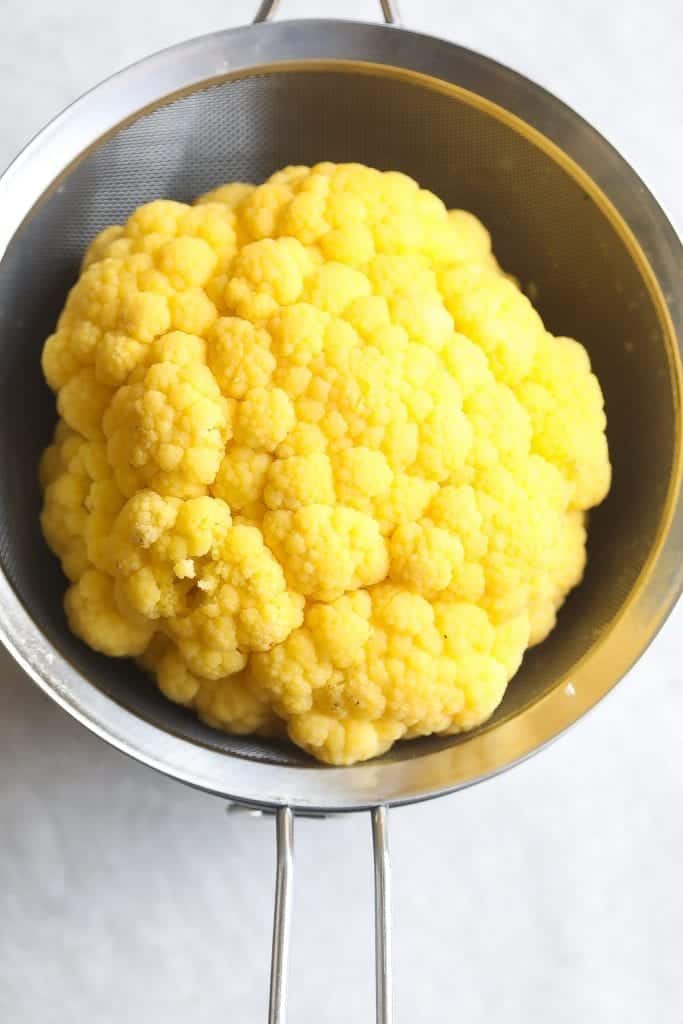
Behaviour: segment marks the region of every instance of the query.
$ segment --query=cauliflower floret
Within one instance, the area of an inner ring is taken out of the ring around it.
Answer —
[[[312,260],[305,247],[295,238],[276,239],[264,238],[243,247],[236,258],[225,292],[224,298],[227,308],[245,319],[255,321],[275,314],[281,306],[296,302],[302,295],[306,275],[312,270]]]
[[[376,521],[367,515],[341,505],[332,507],[312,503],[293,512],[284,510],[265,513],[263,524],[263,530],[266,543],[277,555],[293,587],[305,596],[329,601],[347,590],[351,590],[378,582],[386,576],[388,565],[387,548]]]
[[[154,625],[149,622],[136,620],[120,612],[116,604],[114,593],[114,582],[111,577],[91,567],[86,570],[67,592],[65,598],[65,609],[71,630],[94,649],[102,653],[116,657],[140,655],[147,647],[154,632]]]
[[[208,340],[208,364],[224,394],[236,399],[242,399],[252,388],[265,388],[269,385],[276,366],[276,361],[270,350],[271,338],[266,330],[256,328],[249,321],[225,316],[217,320],[212,326]]]
[[[243,669],[248,652],[266,650],[283,641],[302,621],[304,601],[300,594],[288,590],[283,570],[264,543],[262,533],[255,527],[237,524],[228,532],[215,557],[203,564],[198,571],[195,587],[188,601],[188,614],[173,617],[166,624],[189,668],[198,675],[210,679],[217,679]]]
[[[142,487],[153,487],[162,493],[182,497],[201,495],[215,479],[224,453],[226,436],[231,436],[230,408],[209,369],[201,364],[180,365],[164,360],[145,369],[117,391],[104,415],[102,425],[107,441],[108,456],[121,490],[129,496]]]
[[[104,339],[113,334],[119,338],[130,339],[139,347],[124,357],[132,370],[144,357],[145,347],[156,337],[169,330],[171,323],[168,296],[153,277],[153,260],[146,252],[116,257],[108,256],[89,263],[71,292],[58,322],[56,332],[47,339],[42,356],[43,371],[50,386],[59,393],[80,371],[97,366],[99,350]],[[91,429],[100,428],[101,410],[96,410],[99,419],[93,419]],[[89,390],[90,385],[81,385],[79,391]],[[106,344],[111,348],[111,337]]]
[[[306,614],[304,625],[280,645],[252,659],[251,668],[255,686],[269,695],[278,714],[288,722],[289,737],[322,760],[337,764],[353,764],[361,750],[365,758],[379,755],[401,736],[456,732],[475,727],[491,715],[502,699],[509,676],[518,666],[528,639],[528,620],[524,616],[496,629],[478,606],[454,602],[431,604],[422,597],[402,587],[383,584],[368,591],[358,591],[327,604],[312,604]]]
[[[498,379],[513,386],[521,381],[531,370],[539,343],[544,333],[541,319],[526,296],[508,279],[478,264],[465,264],[446,270],[441,277],[441,286],[447,308],[453,317],[456,328],[481,347]]]
[[[157,634],[144,654],[139,660],[142,667],[156,675],[159,688],[169,700],[195,709],[200,718],[212,727],[238,734],[256,734],[264,736],[276,736],[282,733],[282,724],[273,711],[266,697],[252,686],[248,678],[242,673],[236,673],[214,680],[202,679],[191,672],[174,644],[161,634]]]
[[[89,566],[85,540],[85,533],[88,515],[85,503],[92,483],[84,463],[84,449],[88,443],[83,437],[66,428],[65,421],[61,421],[53,444],[44,452],[41,462],[41,480],[44,490],[44,501],[41,517],[41,524],[44,535],[51,549],[60,559],[64,573],[72,581],[77,580]]]
[[[403,524],[394,531],[390,543],[392,579],[425,596],[433,596],[448,587],[457,577],[459,569],[464,560],[464,549],[456,534],[426,521]]]
[[[597,378],[592,374],[586,350],[577,342],[568,338],[555,338],[546,334],[541,341],[532,371],[517,394],[531,421],[533,433],[532,449],[559,469],[573,485],[571,503],[574,508],[585,510],[601,502],[609,490],[611,476],[605,432],[606,420],[603,397]]]
[[[44,501],[41,519],[43,532],[52,550],[60,558],[64,574],[75,583],[91,565],[101,568],[102,551],[106,548],[114,521],[124,501],[123,496],[116,485],[107,459],[105,445],[100,442],[90,442],[67,427],[63,420],[58,425],[53,443],[44,453],[41,462],[41,480],[44,490]]]
[[[276,510],[282,508],[293,510],[312,504],[334,504],[335,496],[331,465],[328,457],[321,453],[314,453],[275,460],[269,467],[266,485],[263,492],[263,498],[268,509]]]
[[[273,451],[283,442],[296,422],[296,414],[291,400],[285,391],[276,387],[270,388],[256,387],[247,392],[243,400],[238,404],[235,417],[235,439],[237,443],[256,450]]]
[[[399,739],[464,731],[482,725],[498,706],[528,647],[546,637],[568,592],[581,580],[586,558],[586,512],[604,498],[611,481],[602,393],[585,349],[575,340],[550,335],[528,299],[496,262],[487,228],[469,211],[452,210],[404,174],[329,163],[284,168],[258,187],[240,182],[219,186],[192,205],[165,200],[150,202],[96,237],[42,356],[45,376],[56,395],[60,422],[41,463],[43,533],[71,583],[64,600],[71,629],[91,647],[115,657],[136,657],[167,698],[192,710],[209,726],[241,734],[285,736],[321,761],[342,765],[377,756]]]
[[[119,512],[112,529],[112,542],[108,560],[101,563],[116,579],[118,604],[132,613],[150,619],[165,619],[187,612],[191,589],[207,557],[216,557],[231,525],[230,509],[222,500],[206,496],[183,501],[177,498],[165,498],[151,490],[140,490],[128,500]]]

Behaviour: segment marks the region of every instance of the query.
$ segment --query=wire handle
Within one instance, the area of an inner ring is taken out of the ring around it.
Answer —
[[[375,946],[376,1012],[376,1024],[393,1024],[393,995],[391,969],[391,872],[389,848],[387,810],[385,806],[380,806],[372,810],[373,855],[374,859]]]
[[[291,914],[293,883],[293,834],[294,814],[290,807],[278,809],[276,818],[277,860],[268,1024],[286,1024],[287,998],[287,981],[291,928]],[[386,807],[380,806],[372,810],[372,824],[374,867],[376,1008],[376,1024],[393,1024],[393,1006],[391,972],[390,866]]]
[[[291,909],[293,884],[293,813],[290,807],[278,808],[276,820],[277,854],[276,884],[273,929],[270,989],[268,1024],[285,1024],[286,1018],[287,986],[291,927]]]
[[[391,25],[400,25],[401,21],[398,4],[398,0],[379,0],[382,13],[385,23]],[[280,0],[262,0],[254,18],[254,23],[259,23],[272,20],[280,4]]]

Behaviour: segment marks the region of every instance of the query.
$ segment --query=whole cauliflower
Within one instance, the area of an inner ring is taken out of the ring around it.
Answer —
[[[525,294],[497,267],[485,228],[468,212],[452,210],[403,174],[324,162],[314,167],[288,167],[260,186],[227,184],[192,205],[154,201],[96,237],[42,357],[45,376],[58,397],[59,425],[42,461],[43,531],[71,583],[64,602],[72,630],[93,648],[109,655],[138,657],[169,699],[187,705],[212,726],[237,733],[283,734],[321,760],[342,765],[377,756],[401,738],[466,731],[484,722],[498,705],[527,648],[545,638],[568,591],[580,581],[585,561],[585,511],[603,500],[611,483],[602,394],[581,344],[548,334]]]

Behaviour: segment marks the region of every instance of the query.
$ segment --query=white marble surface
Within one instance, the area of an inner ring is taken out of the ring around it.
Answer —
[[[680,644],[683,610],[678,611],[631,676],[586,721],[539,758],[494,781],[460,795],[391,814],[395,873],[395,969],[398,1024],[456,1019],[463,1024],[642,1024],[679,1024],[682,1018],[683,852]],[[252,1023],[265,1020],[274,841],[270,821],[226,818],[219,801],[184,789],[123,758],[70,720],[0,656],[0,1020],[9,1024]],[[546,3],[542,0],[487,0],[486,4],[402,0],[408,25],[470,45],[514,66],[569,101],[627,154],[682,229],[680,104],[682,93],[683,8],[673,0]],[[110,5],[85,0],[0,0],[0,167],[56,111],[103,76],[147,53],[188,36],[249,20],[255,2],[118,0]],[[330,1024],[372,1020],[370,825],[364,817],[297,824],[297,876],[290,1020]],[[370,0],[282,0],[284,16],[336,15],[372,20],[376,7]]]

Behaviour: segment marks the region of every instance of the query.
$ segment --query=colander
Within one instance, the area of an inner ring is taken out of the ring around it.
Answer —
[[[395,4],[382,0],[385,26],[322,20],[260,24],[207,35],[156,54],[105,81],[66,110],[35,138],[0,180],[0,637],[34,681],[69,713],[114,746],[159,771],[241,805],[276,812],[278,857],[269,1022],[283,1024],[292,878],[293,815],[371,810],[376,870],[377,1022],[392,1021],[386,808],[442,795],[495,774],[543,747],[595,704],[639,657],[670,610],[682,586],[681,426],[679,345],[683,324],[682,247],[661,209],[631,168],[589,125],[543,89],[488,59],[444,41],[398,29]],[[491,230],[499,260],[528,289],[551,332],[579,337],[586,346],[605,392],[614,480],[609,498],[591,517],[587,578],[567,602],[553,635],[527,657],[493,720],[473,734],[401,743],[377,761],[342,769],[319,766],[298,750],[272,741],[222,735],[164,699],[132,663],[107,659],[82,646],[66,629],[61,603],[65,583],[40,534],[36,464],[54,426],[54,402],[42,379],[39,353],[78,271],[85,244],[104,226],[122,221],[136,206],[161,196],[187,201],[227,180],[260,181],[285,164],[311,164],[323,160],[360,162],[406,172],[454,206],[474,211]],[[261,3],[256,22],[268,22],[276,3]]]

